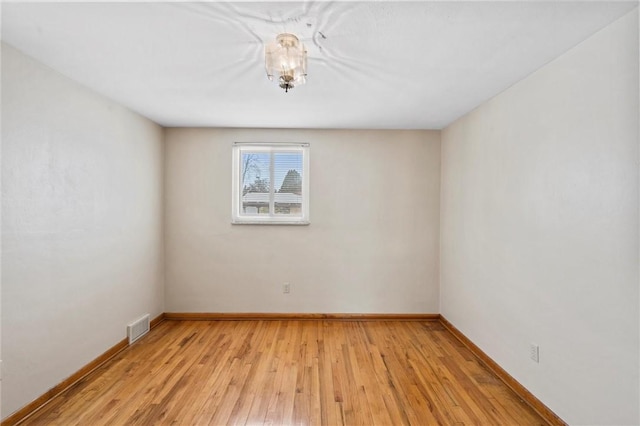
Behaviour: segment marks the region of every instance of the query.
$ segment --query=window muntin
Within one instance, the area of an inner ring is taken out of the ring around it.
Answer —
[[[233,149],[233,224],[308,224],[308,197],[308,144],[261,144],[235,143]]]

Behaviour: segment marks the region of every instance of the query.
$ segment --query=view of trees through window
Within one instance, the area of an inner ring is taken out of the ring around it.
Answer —
[[[251,214],[270,214],[270,195],[273,193],[273,208],[275,214],[295,215],[301,213],[302,203],[302,183],[303,163],[302,152],[245,152],[242,155],[242,168],[241,172],[242,186],[242,208],[244,213]]]

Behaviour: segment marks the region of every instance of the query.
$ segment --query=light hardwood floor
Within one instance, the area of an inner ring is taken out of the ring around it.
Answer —
[[[231,424],[254,425],[343,425],[433,425],[437,424],[456,425],[537,425],[546,423],[476,359],[460,342],[437,321],[288,321],[164,321],[149,334],[66,391],[25,421],[23,425],[216,425]]]

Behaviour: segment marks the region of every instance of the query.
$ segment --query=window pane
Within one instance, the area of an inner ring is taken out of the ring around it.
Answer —
[[[302,190],[303,160],[301,152],[292,152],[290,153],[274,153],[274,189],[276,192],[274,195],[274,206],[276,214],[291,215],[301,215],[302,207]]]
[[[305,225],[309,224],[308,199],[308,144],[288,143],[235,143],[233,149],[233,176],[234,188],[232,194],[233,205],[232,210],[232,224],[286,224]]]
[[[269,215],[269,180],[270,174],[269,170],[270,162],[270,154],[266,153],[248,152],[242,152],[242,165],[241,176],[242,196],[241,200],[242,206],[242,211],[244,214]]]

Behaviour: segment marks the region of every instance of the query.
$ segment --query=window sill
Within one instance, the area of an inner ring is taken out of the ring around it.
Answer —
[[[302,226],[306,226],[310,225],[310,221],[270,221],[248,220],[237,220],[230,223],[233,225],[269,225],[267,226],[273,225]]]

